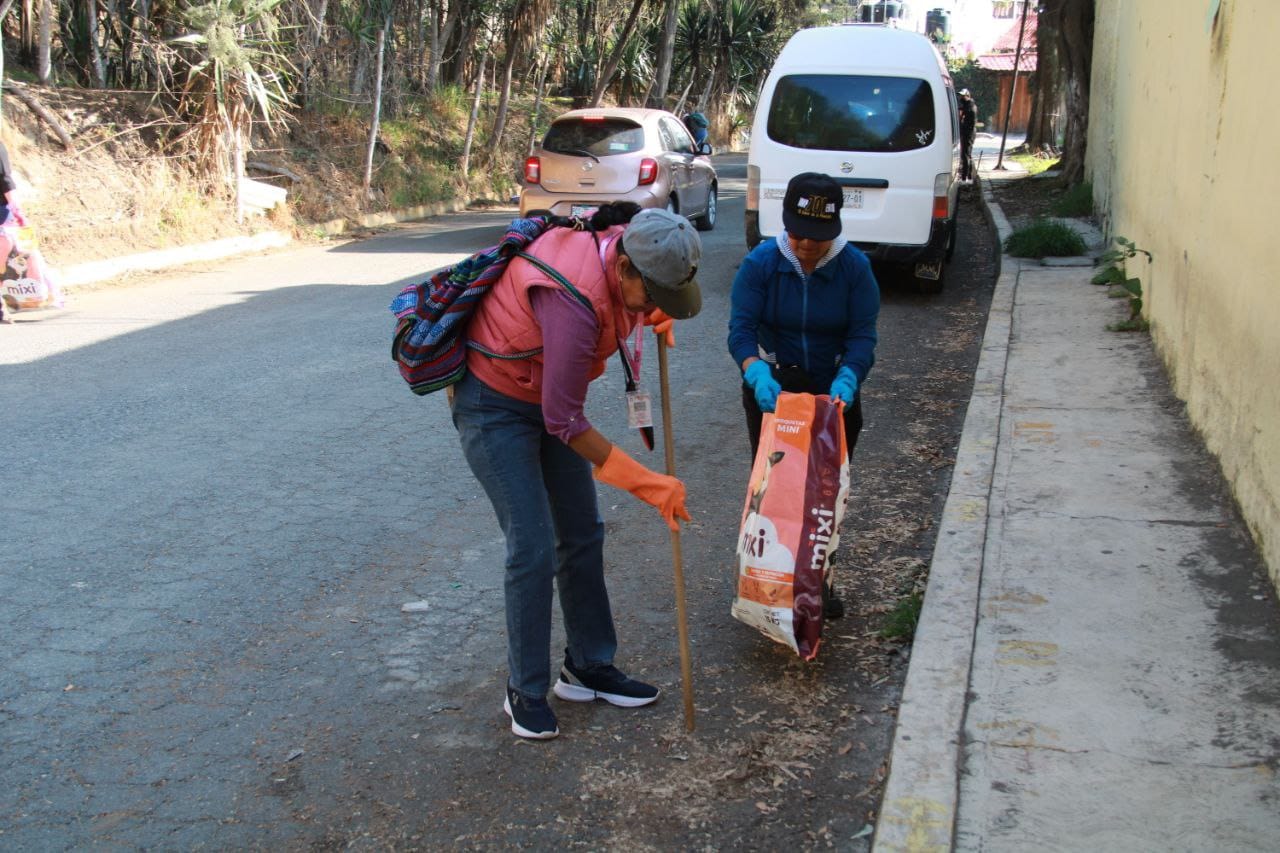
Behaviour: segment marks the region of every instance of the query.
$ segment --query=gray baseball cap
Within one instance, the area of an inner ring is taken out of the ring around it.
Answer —
[[[660,309],[674,319],[686,319],[698,314],[702,305],[700,289],[695,277],[701,254],[701,242],[696,230],[686,218],[663,209],[645,209],[638,213],[628,225],[623,237],[623,246],[628,256],[645,281],[649,296]]]

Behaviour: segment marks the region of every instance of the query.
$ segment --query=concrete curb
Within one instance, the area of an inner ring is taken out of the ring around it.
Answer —
[[[873,845],[873,851],[948,851],[953,849],[965,710],[977,617],[983,556],[987,537],[989,505],[1000,426],[1013,303],[1019,267],[1015,259],[1000,256],[998,277],[951,483],[935,545],[923,606],[915,636],[891,753],[891,762]],[[981,185],[983,205],[1002,246],[1012,230],[984,180]]]
[[[115,279],[127,273],[156,271],[191,263],[207,261],[283,247],[293,242],[293,235],[285,231],[271,230],[248,236],[234,237],[210,242],[111,258],[69,266],[62,269],[62,287],[69,288]],[[352,228],[368,228],[422,219],[465,210],[470,202],[455,200],[377,213],[366,214],[350,219],[336,219],[310,226],[310,230],[326,237],[337,236]]]

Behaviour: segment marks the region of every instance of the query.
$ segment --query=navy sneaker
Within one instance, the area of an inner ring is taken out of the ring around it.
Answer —
[[[556,716],[544,698],[533,699],[520,694],[508,686],[506,699],[504,703],[504,710],[511,719],[511,729],[514,734],[522,738],[546,740],[557,737],[559,733]]]
[[[597,666],[590,669],[580,669],[573,664],[567,649],[561,673],[553,688],[555,695],[564,700],[578,702],[590,702],[600,698],[614,705],[624,707],[639,707],[656,701],[660,692],[657,688],[629,677],[612,665]]]

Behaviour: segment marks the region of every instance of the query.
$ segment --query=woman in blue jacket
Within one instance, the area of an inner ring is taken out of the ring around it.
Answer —
[[[843,191],[833,178],[819,173],[801,173],[790,180],[783,202],[783,234],[759,244],[744,260],[733,282],[728,348],[743,373],[743,402],[753,458],[758,448],[763,412],[772,412],[781,391],[827,394],[845,404],[844,421],[850,458],[862,426],[861,388],[874,362],[880,293],[867,256],[840,236]],[[826,610],[828,617],[841,616],[844,608],[831,590]]]

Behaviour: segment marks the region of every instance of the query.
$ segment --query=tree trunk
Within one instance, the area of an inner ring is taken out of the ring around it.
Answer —
[[[304,6],[307,18],[306,27],[307,37],[302,49],[301,86],[302,105],[304,110],[312,104],[312,80],[316,74],[317,62],[324,31],[324,22],[327,12],[328,0],[310,0]]]
[[[90,54],[90,63],[94,87],[102,89],[106,89],[106,71],[100,43],[99,21],[97,11],[97,0],[85,0],[84,4],[86,16]]]
[[[0,31],[2,31],[2,25],[4,20],[7,16],[13,4],[14,0],[3,0],[0,3]],[[2,80],[4,75],[4,62],[3,39],[0,37],[0,80]],[[0,112],[0,128],[3,125],[2,112]]]
[[[713,85],[720,74],[720,65],[717,58],[713,63],[708,75],[706,84],[701,95],[698,100],[696,106],[696,111],[707,112],[711,94],[713,90]]]
[[[20,22],[20,35],[21,49],[24,61],[29,62],[34,55],[36,47],[35,28],[33,22],[35,15],[32,0],[23,0]]]
[[[513,68],[518,51],[516,45],[513,43],[508,45],[507,55],[505,59],[501,74],[502,75],[497,113],[491,135],[489,146],[490,150],[496,150],[500,143],[504,132],[511,88]]]
[[[467,128],[461,164],[464,180],[469,178],[470,156],[474,138],[475,127],[477,122],[483,89],[483,83],[485,75],[485,68],[489,55],[483,54],[479,63],[472,108]]]
[[[1037,38],[1037,65],[1032,87],[1032,100],[1025,144],[1030,153],[1056,149],[1057,143],[1054,120],[1061,99],[1059,58],[1057,51],[1057,43],[1059,24],[1057,17],[1058,9],[1050,5],[1045,5],[1038,17]]]
[[[382,97],[382,85],[386,38],[387,33],[391,26],[391,17],[388,16],[378,34],[376,53],[376,77],[374,87],[372,119],[369,140],[367,148],[363,186],[365,199],[371,198],[371,184],[373,159],[379,128]]]
[[[68,151],[75,152],[75,145],[70,135],[54,115],[31,93],[24,88],[22,84],[10,80],[3,83],[3,89],[12,93],[20,100],[34,113],[47,124]]]
[[[664,14],[663,25],[655,69],[656,75],[654,84],[645,100],[651,108],[664,109],[675,52],[675,43],[678,20],[679,0],[667,0]]]
[[[601,98],[616,70],[627,45],[635,29],[640,12],[646,0],[635,0],[628,18],[609,58],[599,74],[590,104],[591,108],[598,106]]]
[[[43,85],[47,85],[51,78],[51,43],[54,9],[52,0],[40,0],[38,45],[37,54],[37,79]]]
[[[464,86],[467,66],[466,57],[471,55],[475,38],[476,24],[468,16],[460,20],[457,27],[456,47],[453,52],[451,82],[460,88]]]
[[[1065,72],[1066,102],[1066,126],[1061,165],[1063,179],[1068,186],[1081,183],[1084,177],[1088,122],[1094,17],[1095,12],[1093,0],[1051,0],[1050,5],[1059,7],[1060,23],[1058,47]]]
[[[548,68],[551,64],[550,56],[542,61],[539,71],[537,82],[537,90],[535,94],[535,100],[530,125],[530,135],[527,156],[531,156],[535,147],[537,138],[537,128],[541,107]]]
[[[225,126],[227,135],[232,148],[232,157],[230,182],[234,193],[237,224],[243,222],[244,216],[244,203],[242,195],[240,178],[244,173],[245,147],[242,134],[229,120]]]
[[[686,102],[694,82],[694,72],[691,72],[689,80],[686,86],[672,111],[679,116],[683,115]]]

